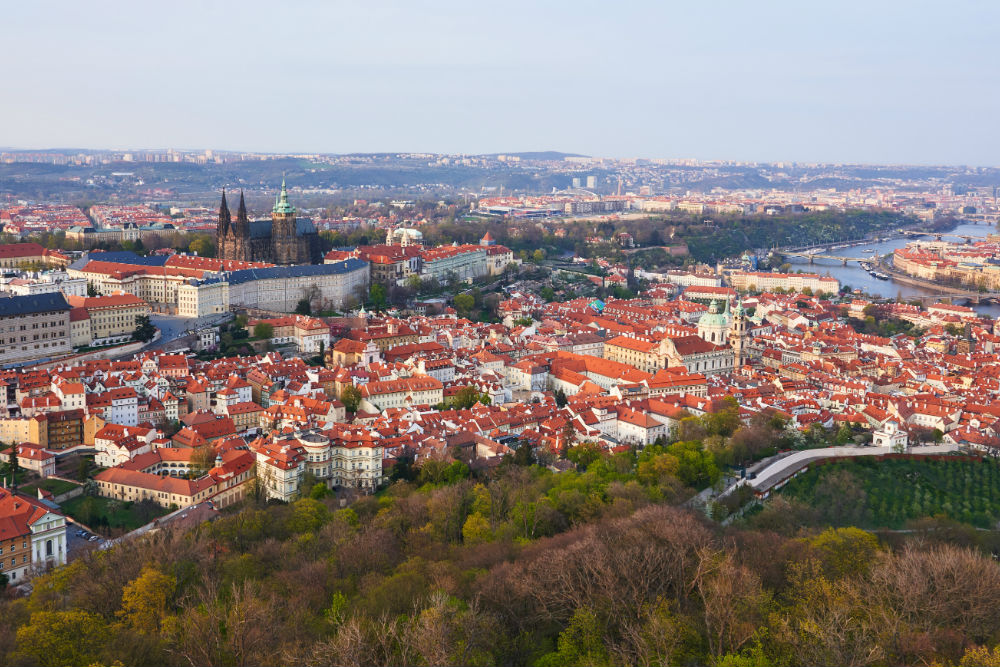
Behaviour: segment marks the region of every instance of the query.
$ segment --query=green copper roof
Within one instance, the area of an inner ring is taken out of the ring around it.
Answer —
[[[276,198],[275,205],[273,209],[273,213],[286,214],[295,214],[296,210],[288,201],[288,197],[286,187],[285,180],[283,177],[280,193]]]
[[[698,327],[728,327],[728,319],[727,315],[718,312],[718,304],[717,300],[713,299],[707,312],[700,317],[698,323]]]

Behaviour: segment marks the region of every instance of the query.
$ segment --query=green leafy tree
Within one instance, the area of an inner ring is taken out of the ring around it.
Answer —
[[[287,522],[288,529],[294,533],[307,533],[316,531],[331,519],[330,511],[321,501],[311,497],[300,499],[294,503],[291,517]]]
[[[149,316],[142,315],[136,317],[135,321],[136,325],[132,335],[133,340],[145,342],[151,341],[155,336],[157,329],[151,322]]]
[[[601,459],[603,454],[601,449],[595,442],[583,442],[568,449],[566,458],[575,464],[581,469],[586,469],[593,463]]]
[[[125,586],[122,597],[122,607],[116,614],[126,625],[140,634],[157,635],[167,610],[168,604],[175,590],[176,579],[151,566],[145,566],[137,578]]]
[[[13,478],[13,484],[16,489],[17,481],[17,476],[20,470],[19,460],[17,454],[17,445],[15,444],[10,447],[10,452],[8,456],[8,472]]]
[[[566,405],[568,401],[567,397],[565,393],[562,389],[557,389],[555,393],[555,399],[558,407],[561,408]]]
[[[206,235],[199,235],[191,241],[188,246],[188,250],[193,254],[196,254],[203,257],[215,257],[215,247],[210,237]]]
[[[515,449],[511,459],[512,463],[518,466],[525,467],[533,465],[537,462],[533,449],[530,443],[526,442],[521,442]]]
[[[369,303],[372,309],[376,311],[380,311],[385,309],[387,302],[387,293],[385,287],[376,283],[371,285],[369,292]]]
[[[347,385],[341,390],[340,400],[344,405],[347,412],[356,413],[362,398],[360,390],[355,385]]]
[[[471,312],[474,307],[475,298],[469,294],[459,294],[455,296],[453,301],[457,312],[460,317],[467,317]]]
[[[536,662],[537,667],[575,667],[579,666],[602,667],[614,664],[604,644],[604,625],[593,611],[581,607],[575,611],[567,628],[559,635],[556,652],[547,654]]]
[[[489,521],[482,514],[474,513],[469,515],[464,524],[462,529],[463,541],[468,544],[479,544],[488,542],[493,539],[493,533]]]
[[[305,315],[307,316],[312,314],[311,304],[309,300],[305,298],[298,300],[294,312],[300,315]]]
[[[833,579],[838,579],[847,575],[865,575],[874,560],[879,548],[878,540],[874,535],[855,527],[831,528],[808,540],[809,545],[818,552],[825,572]]]
[[[488,406],[490,401],[488,396],[479,392],[475,387],[469,386],[461,389],[451,398],[451,406],[457,409],[466,409],[470,408],[478,402]]]
[[[103,647],[108,637],[108,628],[101,616],[78,609],[71,609],[63,611],[39,611],[32,614],[28,623],[17,629],[16,636],[16,658],[43,667],[85,667],[99,661]]]
[[[258,322],[254,327],[254,337],[258,339],[267,340],[272,339],[274,330],[273,325],[267,322]]]

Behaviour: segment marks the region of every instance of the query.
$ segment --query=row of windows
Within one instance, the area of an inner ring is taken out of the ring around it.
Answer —
[[[10,568],[16,567],[16,557],[12,557],[10,563]],[[26,564],[28,561],[28,556],[25,554],[22,558],[22,564]],[[0,570],[2,570],[4,566],[4,562],[0,559]]]
[[[50,346],[54,348],[66,345],[66,341],[60,341],[62,342],[44,343],[43,345],[37,344],[33,344],[33,349],[37,350],[41,348],[49,348]],[[16,346],[6,349],[0,346],[0,354],[12,352],[16,352],[17,350]],[[28,350],[28,345],[24,345],[19,348],[23,351]]]
[[[16,551],[16,544],[12,543],[10,547],[9,546],[9,551],[12,552]],[[28,545],[26,540],[24,540],[22,544],[22,548],[26,549]],[[4,553],[3,552],[3,548],[4,547],[0,546],[0,554]]]

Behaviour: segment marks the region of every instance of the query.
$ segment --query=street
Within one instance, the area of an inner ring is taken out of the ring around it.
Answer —
[[[174,315],[167,315],[154,313],[150,315],[150,322],[161,331],[161,336],[159,340],[150,343],[143,347],[142,350],[164,348],[168,343],[184,337],[203,327],[210,326],[215,326],[232,318],[230,313],[215,314],[199,318],[190,318]]]

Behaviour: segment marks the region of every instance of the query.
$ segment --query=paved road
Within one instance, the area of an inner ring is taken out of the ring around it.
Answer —
[[[167,315],[154,313],[150,317],[150,322],[161,331],[161,338],[143,347],[141,350],[166,348],[169,343],[185,337],[199,328],[216,325],[229,320],[233,317],[228,313],[212,315],[199,318],[188,318],[175,315]]]
[[[187,329],[191,327],[194,320],[177,316],[164,315],[155,313],[150,316],[150,320],[152,324],[161,330],[162,337],[158,344],[161,344],[179,337],[185,334]]]
[[[766,492],[812,462],[820,459],[836,457],[885,455],[891,452],[884,448],[871,446],[861,447],[842,446],[819,449],[798,451],[772,463],[758,473],[755,479],[748,481],[757,492]],[[959,448],[954,445],[935,445],[933,446],[919,446],[909,449],[906,453],[919,454],[936,454],[956,452]]]

